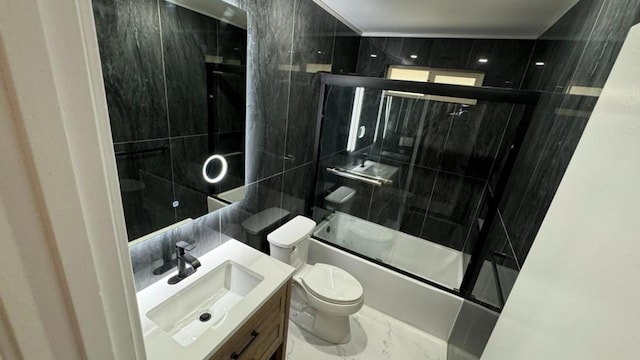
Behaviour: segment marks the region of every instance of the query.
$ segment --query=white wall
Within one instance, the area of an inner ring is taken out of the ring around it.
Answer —
[[[487,360],[552,359],[640,359],[640,65],[640,26],[635,26],[631,31],[552,204],[482,358]]]

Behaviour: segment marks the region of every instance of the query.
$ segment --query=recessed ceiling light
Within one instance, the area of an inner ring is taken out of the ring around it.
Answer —
[[[379,56],[375,54],[370,54],[370,57],[372,58],[376,58]]]
[[[418,57],[418,55],[414,54],[410,55],[410,58],[415,59],[419,58]]]
[[[536,62],[535,65],[538,66],[544,66],[545,64],[545,62]]]
[[[482,63],[487,63],[490,61],[486,58],[481,58],[477,60],[479,61],[477,62]]]

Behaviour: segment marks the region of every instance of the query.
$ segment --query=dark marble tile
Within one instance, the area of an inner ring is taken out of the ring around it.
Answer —
[[[221,235],[215,228],[219,221],[216,214],[209,214],[192,222],[154,237],[132,246],[130,252],[133,268],[136,290],[139,291],[165,277],[171,271],[175,271],[175,244],[179,241],[185,241],[195,245],[194,249],[189,253],[196,257],[200,257],[221,244]]]
[[[208,194],[182,185],[179,183],[175,183],[176,200],[179,200],[179,205],[176,209],[176,221],[180,221],[187,218],[195,219],[208,213],[208,209],[207,200]]]
[[[425,121],[422,132],[418,134],[418,151],[415,163],[420,166],[436,169],[439,168],[453,119],[452,114],[457,106],[451,103],[429,101],[426,112]]]
[[[474,40],[470,51],[465,69],[485,72],[483,84],[485,86],[515,88],[519,88],[528,66],[531,55],[534,47],[535,41],[531,40]],[[477,61],[481,58],[489,59],[488,63],[481,63]]]
[[[248,87],[247,94],[247,181],[252,182],[282,172],[284,167],[286,121],[288,114],[290,76],[292,60],[291,47],[293,39],[294,13],[294,2],[290,0],[277,0],[275,1],[264,1],[246,2],[244,9],[249,13],[247,68]]]
[[[434,67],[452,69],[465,69],[474,43],[474,40],[462,39],[433,39],[431,42],[428,64],[430,67]]]
[[[254,214],[272,207],[282,208],[282,186],[283,178],[282,174],[276,175],[251,184],[246,185],[246,194],[243,202],[244,208],[249,214]]]
[[[117,144],[113,147],[116,153],[116,161],[120,183],[123,206],[129,239],[132,240],[166,226],[175,222],[175,214],[172,204],[174,197],[171,175],[171,164],[169,144],[168,140],[153,141]],[[147,150],[152,151],[138,153]]]
[[[167,137],[169,133],[165,97],[160,28],[158,20],[158,12],[157,1],[153,0],[130,1],[126,0],[94,0],[93,4],[95,21],[112,132],[114,143]]]
[[[640,0],[623,0],[613,1],[609,0],[605,2],[599,15],[598,20],[593,28],[580,63],[574,74],[571,85],[576,85],[600,88],[604,86],[625,39],[631,27],[635,21],[636,14],[640,13]]]
[[[219,136],[227,136],[232,138],[233,142],[236,146],[232,151],[244,150],[244,139],[246,128],[246,77],[245,73],[235,73],[227,72],[225,73],[209,68],[209,86],[208,90],[209,94],[209,119],[213,129],[209,129],[209,134],[214,134]],[[222,141],[229,141],[224,137],[222,137]]]
[[[358,56],[357,73],[362,75],[374,77],[385,77],[388,64],[392,64],[396,63],[395,60],[388,60],[386,45],[388,38],[375,38],[363,37],[361,39],[359,52]],[[389,56],[393,59],[392,55]],[[373,54],[376,57],[372,57]]]
[[[315,73],[320,70],[331,71],[336,24],[337,20],[311,0],[296,0],[295,13],[296,18],[293,41],[293,66],[300,71],[293,71],[291,75],[291,84],[287,125],[285,169],[290,169],[311,161],[314,154],[312,145],[315,138],[315,126],[317,119],[320,79]]]
[[[348,74],[356,72],[359,48],[361,37],[356,33],[337,19],[336,24],[335,38],[332,65],[332,72],[339,74]]]
[[[507,190],[507,196],[502,205],[505,224],[520,265],[524,262],[582,133],[598,97],[580,97],[558,94],[544,95],[535,115],[533,124]],[[540,51],[547,58],[544,71],[530,86],[544,90],[567,91],[574,85],[600,88],[607,79],[620,47],[640,7],[639,1],[611,1],[593,0],[580,2],[542,36],[544,48]]]
[[[373,126],[378,129],[377,140],[369,152],[370,156],[377,156],[388,159],[410,163],[416,147],[419,143],[417,134],[424,133],[426,115],[425,108],[429,104],[426,100],[408,98],[393,96],[385,96],[383,103],[379,110],[378,123]]]
[[[320,75],[301,72],[293,72],[291,78],[291,92],[292,96],[289,103],[289,114],[287,123],[286,142],[286,149],[285,170],[291,169],[313,160],[318,108],[318,104],[320,85]]]
[[[313,174],[312,163],[308,163],[288,171],[283,174],[282,208],[290,212],[292,217],[298,215],[305,215],[309,199],[309,195],[311,191],[311,186],[316,180],[312,178]]]
[[[208,133],[207,100],[207,73],[205,63],[206,55],[215,56],[217,51],[217,42],[218,38],[217,29],[219,21],[166,1],[160,1],[160,9],[167,94],[171,136],[182,136]]]
[[[435,184],[429,205],[427,216],[421,237],[448,246],[457,250],[462,249],[470,227],[475,223],[474,218],[483,194],[485,183],[481,181],[456,175],[439,172]]]
[[[515,105],[506,103],[497,103],[480,101],[475,105],[469,106],[457,105],[447,140],[440,168],[447,171],[462,175],[484,179],[488,177],[504,132]]]
[[[350,123],[354,97],[356,88],[335,86],[329,86],[326,92],[322,130],[320,154],[322,158],[333,155],[341,151],[346,151]]]
[[[244,230],[241,225],[242,221],[248,218],[252,214],[246,211],[244,204],[242,203],[236,203],[226,207],[218,211],[220,219],[220,233],[221,231],[223,241],[228,238],[232,238],[244,243],[247,243],[246,235]]]
[[[407,176],[406,197],[402,211],[402,217],[400,227],[400,231],[416,236],[420,236],[425,217],[426,215],[433,191],[433,187],[437,171],[415,166],[410,168]]]
[[[218,22],[218,28],[217,55],[222,58],[223,63],[238,65],[246,65],[247,61],[247,31],[243,29],[225,22]]]
[[[205,181],[202,175],[202,167],[210,154],[208,150],[208,138],[205,134],[198,136],[191,136],[171,139],[171,153],[174,171],[173,175],[175,183],[180,185],[205,194],[211,194],[213,190],[209,183]]]

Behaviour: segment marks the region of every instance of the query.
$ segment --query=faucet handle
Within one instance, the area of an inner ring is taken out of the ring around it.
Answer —
[[[195,244],[191,244],[184,241],[180,241],[176,242],[176,247],[177,249],[181,249],[186,251],[190,251],[194,249],[195,248]]]

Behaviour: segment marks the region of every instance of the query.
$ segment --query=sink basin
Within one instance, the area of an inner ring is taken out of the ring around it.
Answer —
[[[392,166],[376,162],[367,160],[364,165],[365,166],[358,165],[352,168],[351,171],[383,179],[390,180],[399,168]]]
[[[265,278],[233,261],[226,261],[213,269],[185,288],[178,292],[147,312],[146,316],[161,329],[182,346],[188,346],[196,340],[209,329],[219,327],[225,320],[230,310],[235,306]]]
[[[177,269],[168,272],[166,276],[138,292],[137,297],[141,325],[147,359],[208,359],[225,345],[227,340],[279,289],[290,279],[295,269],[288,265],[248,246],[236,240],[230,239],[205,254],[198,257],[202,265],[197,271],[177,284],[171,285],[166,281],[177,273]]]

